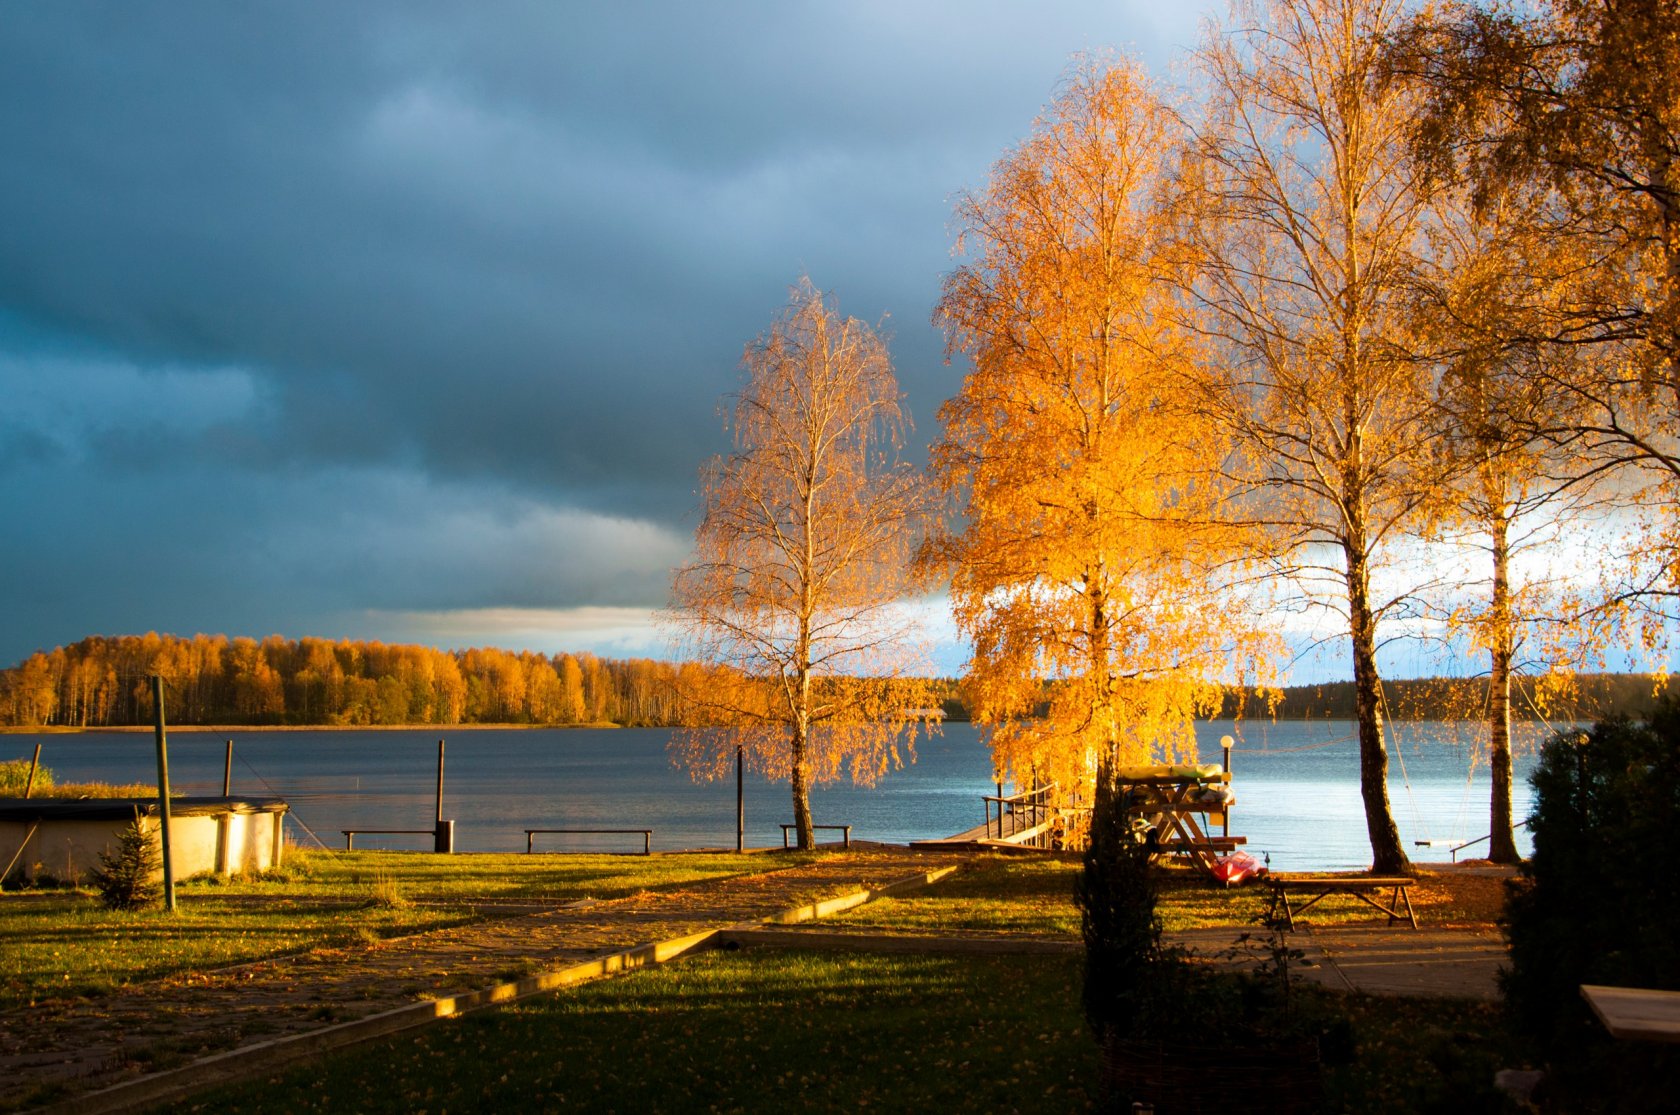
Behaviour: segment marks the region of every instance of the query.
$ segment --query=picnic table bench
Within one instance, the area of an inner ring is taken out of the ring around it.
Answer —
[[[370,829],[355,829],[353,830],[340,830],[346,839],[345,850],[353,850],[353,839],[357,834],[366,835],[430,835],[436,837],[437,829],[376,830]]]
[[[536,829],[526,829],[528,854],[534,852],[534,835],[539,834],[607,834],[642,835],[644,842],[643,855],[651,855],[651,843],[652,829],[640,828],[540,828]]]
[[[1409,897],[1409,891],[1416,881],[1409,876],[1384,876],[1359,874],[1326,876],[1296,875],[1269,875],[1265,881],[1273,888],[1271,913],[1274,918],[1280,906],[1289,929],[1295,930],[1295,917],[1331,895],[1346,894],[1386,914],[1391,927],[1397,920],[1405,920],[1416,930],[1418,925]],[[1291,892],[1308,899],[1297,906],[1290,900]],[[1386,901],[1381,895],[1388,891]]]
[[[852,826],[848,824],[841,825],[837,824],[826,825],[822,824],[812,824],[812,830],[838,831],[842,833],[843,845],[846,849],[850,848]],[[797,829],[797,823],[783,823],[780,825],[785,849],[790,847],[789,840],[790,832]]]
[[[1177,768],[1183,773],[1138,775],[1121,772],[1116,780],[1124,787],[1126,813],[1150,825],[1148,840],[1151,853],[1184,856],[1204,872],[1212,872],[1221,853],[1228,853],[1246,844],[1246,837],[1213,836],[1207,831],[1215,822],[1225,825],[1232,799],[1223,789],[1230,782],[1230,773],[1211,768]]]

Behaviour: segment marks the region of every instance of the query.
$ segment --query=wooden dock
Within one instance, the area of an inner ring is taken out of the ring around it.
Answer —
[[[946,838],[910,842],[912,848],[949,850],[956,849],[1026,851],[1042,851],[1051,849],[1053,835],[1065,826],[1072,813],[1050,805],[1056,786],[1051,785],[1010,796],[984,795],[985,819],[981,825]]]

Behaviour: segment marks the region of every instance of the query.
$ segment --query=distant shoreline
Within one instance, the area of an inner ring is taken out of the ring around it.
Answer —
[[[210,733],[221,734],[293,732],[328,732],[437,731],[444,732],[489,730],[494,731],[598,729],[619,729],[627,726],[609,722],[575,724],[474,723],[443,725],[439,724],[375,725],[166,725],[168,733]],[[55,726],[0,726],[0,735],[67,735],[125,733],[152,733],[155,729],[149,725],[101,726],[80,727]]]
[[[445,733],[465,731],[530,731],[626,729],[637,726],[606,722],[558,724],[502,723],[341,725],[337,724],[300,725],[166,725],[171,734],[225,734],[308,732],[400,732],[433,731]],[[82,727],[54,726],[0,726],[0,735],[150,734],[155,730],[149,725],[97,726]],[[1269,716],[1221,717],[1197,719],[1196,724],[1233,722],[1250,725],[1273,723],[1351,723],[1354,718],[1350,716],[1309,715],[1305,716]],[[1482,724],[1486,721],[1477,717],[1461,718],[1385,717],[1385,726],[1424,723]],[[1513,717],[1513,724],[1562,724],[1579,722],[1567,719],[1549,721],[1525,717]],[[973,722],[967,717],[946,717],[944,724],[968,724]],[[678,725],[642,725],[667,730],[678,730]]]

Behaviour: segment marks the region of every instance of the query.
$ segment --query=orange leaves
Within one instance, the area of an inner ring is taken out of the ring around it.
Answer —
[[[1058,780],[1067,793],[1090,780],[1099,755],[1117,751],[1125,758],[1170,757],[1193,748],[1193,714],[1208,705],[1244,625],[1219,569],[1234,556],[1235,538],[1216,523],[1225,448],[1212,425],[1197,417],[1209,394],[1199,342],[1177,296],[1187,259],[1174,233],[1164,164],[1173,146],[1173,120],[1138,65],[1086,63],[1072,74],[1030,138],[1000,161],[986,190],[959,201],[961,266],[948,278],[938,314],[953,348],[973,361],[959,394],[940,410],[946,432],[933,454],[938,482],[966,499],[964,529],[929,546],[929,559],[949,563],[956,624],[976,645],[965,694],[978,720],[998,726],[992,737],[995,766],[1018,782]]]
[[[841,315],[806,279],[801,281],[771,328],[746,348],[744,382],[733,409],[734,452],[703,469],[704,518],[697,531],[695,559],[674,573],[671,613],[688,656],[718,668],[687,693],[698,725],[674,742],[674,755],[700,777],[727,771],[738,745],[754,768],[794,781],[796,819],[809,826],[802,793],[809,781],[843,777],[869,783],[905,758],[917,724],[910,711],[932,703],[925,682],[907,677],[918,665],[912,620],[899,604],[910,588],[909,556],[931,508],[925,483],[896,457],[907,422],[885,344],[868,325]]]

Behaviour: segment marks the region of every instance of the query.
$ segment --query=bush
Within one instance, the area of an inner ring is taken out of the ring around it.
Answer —
[[[1680,707],[1670,698],[1642,724],[1620,717],[1599,722],[1589,731],[1562,731],[1545,745],[1532,779],[1537,798],[1530,824],[1535,852],[1511,887],[1504,924],[1512,959],[1502,986],[1512,1021],[1560,1071],[1561,1078],[1601,1079],[1609,1060],[1632,1055],[1639,1080],[1675,1082],[1675,1050],[1617,1050],[1578,992],[1582,983],[1680,990],[1680,898],[1673,886],[1672,844],[1680,818]]]
[[[100,865],[90,872],[90,878],[99,892],[103,905],[113,910],[131,910],[151,904],[158,897],[159,889],[155,876],[161,869],[161,855],[156,836],[145,828],[138,816],[120,835],[116,848],[101,855]]]
[[[1075,898],[1081,913],[1082,933],[1086,951],[1083,1002],[1088,1023],[1100,1041],[1111,1035],[1128,1036],[1143,1033],[1148,1026],[1165,957],[1157,911],[1158,892],[1146,848],[1133,838],[1119,788],[1107,763],[1098,775],[1082,872],[1076,881]]]
[[[0,761],[0,797],[22,797],[29,780],[30,760],[24,759]],[[32,793],[38,793],[53,786],[53,776],[50,769],[42,766],[36,770],[33,784]]]

